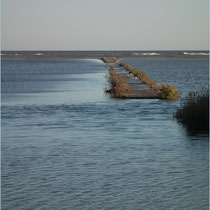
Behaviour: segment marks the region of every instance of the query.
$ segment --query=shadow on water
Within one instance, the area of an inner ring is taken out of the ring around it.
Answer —
[[[203,130],[198,130],[200,131],[196,130],[190,130],[186,128],[184,128],[185,130],[186,135],[189,137],[190,137],[191,140],[199,140],[197,139],[202,140],[209,140],[209,131]]]
[[[182,131],[183,135],[187,137],[188,139],[193,140],[200,140],[209,141],[209,130],[202,130],[190,129],[184,126],[184,124],[183,126],[181,122],[177,122],[175,118],[174,117],[173,115],[173,120],[176,121],[177,125],[179,126]]]

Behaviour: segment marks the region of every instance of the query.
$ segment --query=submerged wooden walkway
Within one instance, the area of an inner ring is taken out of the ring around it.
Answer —
[[[133,74],[132,74],[127,71],[122,67],[119,67],[118,65],[114,65],[116,73],[121,74],[123,74],[127,79],[127,81],[131,88],[132,89],[130,93],[129,92],[127,96],[118,97],[120,98],[129,99],[161,99],[161,98],[158,93],[154,90],[150,88],[145,84],[140,81],[139,79],[134,77]]]

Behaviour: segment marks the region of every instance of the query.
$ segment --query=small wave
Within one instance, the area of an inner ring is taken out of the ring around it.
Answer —
[[[143,53],[143,55],[161,55],[158,53]]]
[[[37,53],[34,55],[45,55],[42,53]]]
[[[102,60],[98,59],[82,59],[85,60],[90,61],[96,63],[104,63]]]
[[[185,52],[182,54],[187,55],[204,55],[205,56],[210,54],[208,53],[203,53],[199,52],[193,53]]]

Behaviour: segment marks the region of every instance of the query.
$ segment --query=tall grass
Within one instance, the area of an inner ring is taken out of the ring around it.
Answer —
[[[179,98],[179,93],[175,86],[176,85],[170,85],[166,84],[166,86],[163,82],[160,86],[157,85],[157,81],[153,80],[150,79],[146,73],[141,71],[137,68],[133,68],[129,65],[122,63],[120,63],[119,66],[122,67],[130,73],[131,73],[136,77],[139,79],[145,84],[156,91],[160,96],[163,99],[171,100],[175,100]]]
[[[164,99],[171,100],[175,100],[179,97],[179,93],[178,90],[177,90],[175,85],[171,85],[162,83],[161,86],[159,86],[155,87],[157,91],[163,100]]]
[[[187,128],[190,130],[202,130],[209,131],[209,92],[207,89],[197,92],[192,92],[184,99],[183,100],[181,108],[178,109],[174,115],[175,118],[180,122]]]
[[[113,97],[123,97],[128,95],[128,94],[131,90],[131,88],[127,82],[125,76],[121,74],[117,74],[113,66],[110,66],[109,70],[109,74],[106,76],[107,80],[108,81],[110,85],[110,89],[106,92],[110,92]]]

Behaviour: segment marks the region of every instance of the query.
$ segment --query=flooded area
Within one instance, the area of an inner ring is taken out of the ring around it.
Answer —
[[[109,65],[98,59],[2,59],[2,66],[2,208],[19,210],[28,209],[152,209],[208,209],[209,201],[209,143],[207,134],[194,134],[190,133],[173,119],[173,114],[180,105],[180,101],[168,101],[156,99],[136,100],[113,100],[103,91],[107,84],[105,76],[108,72]],[[194,91],[208,86],[209,75],[208,74],[209,62],[208,58],[123,58],[122,61],[147,73],[151,79],[166,83],[175,84],[182,97],[186,96],[190,91]]]

